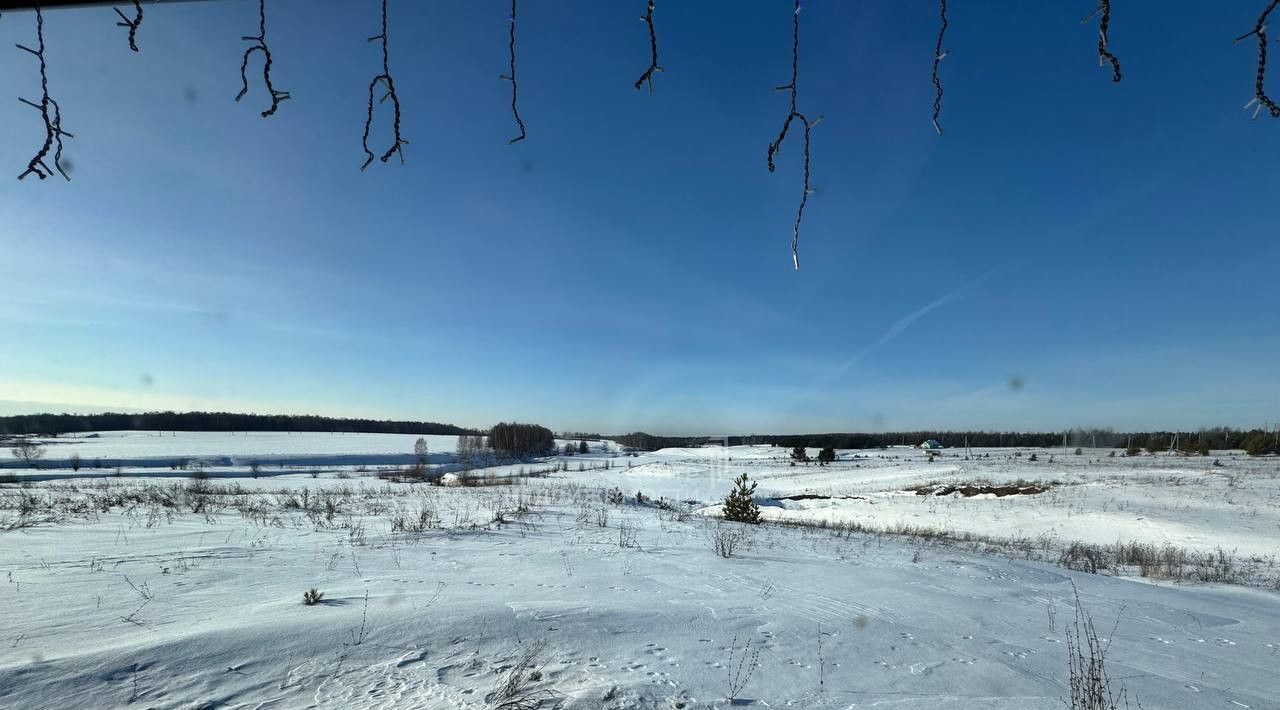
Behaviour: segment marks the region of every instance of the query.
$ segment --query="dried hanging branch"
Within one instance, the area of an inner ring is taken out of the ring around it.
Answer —
[[[650,95],[653,91],[652,80],[653,73],[663,71],[658,64],[656,31],[653,21],[653,17],[655,6],[653,0],[649,0],[647,4],[647,11],[645,16],[640,19],[647,24],[651,48],[651,64],[635,83],[635,87],[638,91],[644,83],[648,85]]]
[[[392,101],[394,113],[393,128],[394,143],[380,158],[383,163],[387,162],[391,156],[398,153],[403,165],[404,159],[403,146],[409,142],[403,139],[400,132],[401,116],[400,104],[389,68],[387,28],[387,0],[381,0],[381,34],[367,38],[371,42],[381,39],[382,51],[382,73],[374,77],[369,86],[367,118],[363,136],[363,145],[367,158],[361,168],[362,172],[371,164],[375,156],[369,148],[368,140],[373,118],[374,103],[373,99],[375,90],[380,82],[386,86],[386,92],[380,101],[385,102],[389,97]]]
[[[1254,29],[1236,38],[1235,44],[1251,36],[1257,37],[1259,51],[1254,98],[1245,105],[1245,110],[1254,105],[1253,119],[1257,117],[1260,111],[1265,107],[1272,117],[1280,118],[1280,106],[1265,94],[1265,82],[1267,58],[1267,47],[1266,22],[1268,17],[1280,4],[1280,0],[1271,0],[1259,17]]]
[[[512,90],[511,106],[514,118],[520,130],[520,135],[509,140],[509,144],[513,144],[526,138],[526,132],[525,125],[518,112],[517,103],[518,84],[516,77],[516,22],[517,0],[511,0],[509,47],[510,66],[508,75],[501,75],[500,78],[511,82]]]
[[[130,49],[134,52],[140,52],[136,42],[136,33],[143,19],[143,11],[139,0],[134,0],[135,16],[133,19],[128,18],[124,13],[117,8],[113,8],[122,21],[115,23],[119,26],[129,28],[128,38]]]
[[[42,91],[42,97],[39,103],[19,97],[20,101],[40,111],[46,130],[46,135],[43,145],[35,156],[29,161],[27,169],[17,177],[20,181],[32,173],[42,180],[54,174],[45,161],[51,149],[54,149],[53,164],[56,171],[69,181],[69,176],[60,162],[63,148],[62,137],[75,137],[71,133],[64,131],[61,126],[60,108],[55,100],[49,96],[43,30],[43,17],[40,1],[36,0],[35,5],[37,24],[37,49],[32,49],[21,44],[15,44],[18,48],[30,53],[38,58]]]
[[[940,114],[943,94],[943,89],[938,74],[939,64],[947,55],[943,48],[944,35],[948,27],[947,10],[946,0],[940,0],[940,14],[941,22],[936,42],[935,55],[932,67],[932,81],[935,87],[935,97],[933,105],[933,112],[932,123],[939,136],[943,133],[938,120]]]
[[[1109,26],[1111,10],[1111,0],[1100,0],[1100,6],[1082,20],[1081,24],[1087,23],[1094,17],[1100,15],[1099,26],[1099,37],[1097,46],[1100,66],[1109,63],[1112,70],[1112,82],[1120,82],[1122,77],[1118,58],[1109,51]]]
[[[265,85],[273,99],[270,108],[261,112],[262,117],[267,118],[275,113],[281,101],[291,98],[289,92],[274,89],[270,74],[272,63],[271,53],[265,41],[265,0],[259,0],[259,36],[242,36],[242,40],[256,43],[244,52],[241,66],[242,88],[235,98],[238,103],[248,92],[247,65],[251,54],[256,51],[261,51],[264,56],[264,63],[263,72]]]
[[[793,229],[792,253],[795,269],[799,270],[798,257],[798,247],[799,229],[808,197],[811,193],[810,184],[810,137],[811,129],[822,121],[821,117],[811,122],[797,110],[798,42],[799,15],[801,11],[801,0],[795,0],[795,7],[793,15],[793,42],[791,83],[775,87],[775,91],[790,91],[790,110],[777,139],[769,145],[767,157],[768,170],[772,173],[775,169],[774,157],[787,135],[792,119],[799,119],[804,127],[803,162],[803,191]]]

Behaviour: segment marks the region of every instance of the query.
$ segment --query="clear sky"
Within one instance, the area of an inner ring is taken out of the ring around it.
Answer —
[[[506,81],[508,3],[391,0],[391,62],[403,110],[407,160],[359,170],[367,85],[379,68],[375,1],[268,0],[274,84],[293,93],[271,119],[255,58],[248,97],[236,104],[242,36],[256,31],[256,4],[231,1],[148,6],[135,56],[109,7],[46,12],[50,91],[63,110],[73,182],[14,180],[44,137],[37,113],[13,100],[0,102],[0,164],[13,175],[0,183],[0,397],[9,411],[58,408],[219,409],[424,419],[479,426],[514,419],[599,432],[722,433],[978,428],[1258,426],[1280,420],[1279,120],[1249,120],[1257,46],[1231,40],[1251,28],[1263,3],[1117,2],[1110,35],[1125,78],[1115,85],[1095,57],[1096,23],[1080,24],[1088,3],[952,3],[941,137],[930,126],[935,3],[808,1],[801,17],[799,109],[826,120],[813,131],[812,194],[800,242],[802,271],[792,271],[789,244],[801,179],[799,134],[789,138],[771,175],[764,154],[786,115],[791,45],[790,2],[657,2],[661,65],[652,96],[631,86],[649,62],[642,0],[523,0],[519,26],[520,109],[530,137],[516,146]],[[34,43],[34,15],[8,12],[0,20],[0,95],[40,97],[36,62],[12,43]],[[378,114],[374,144],[387,141],[388,114]],[[1280,61],[1268,88],[1280,96]]]

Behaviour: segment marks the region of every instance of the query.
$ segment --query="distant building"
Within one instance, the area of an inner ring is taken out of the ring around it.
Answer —
[[[943,448],[943,445],[938,441],[934,439],[929,439],[919,445],[919,448],[928,450],[941,449]]]

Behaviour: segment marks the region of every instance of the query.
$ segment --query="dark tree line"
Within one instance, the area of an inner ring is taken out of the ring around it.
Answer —
[[[769,443],[785,448],[803,447],[851,449],[873,449],[905,444],[914,445],[935,438],[946,447],[963,447],[966,443],[973,447],[1055,447],[1064,445],[1064,432],[915,431],[878,433],[840,433],[768,436]],[[1218,427],[1199,431],[1116,432],[1111,430],[1077,430],[1066,432],[1065,442],[1071,447],[1127,448],[1131,446],[1154,451],[1167,451],[1171,448],[1189,453],[1205,450],[1234,449],[1257,450],[1274,445],[1276,434],[1259,429],[1245,430]]]
[[[472,430],[443,423],[322,417],[314,415],[264,415],[217,412],[152,412],[139,414],[114,413],[92,414],[41,414],[0,417],[0,435],[56,434],[98,431],[136,430],[143,431],[268,431],[377,433],[457,435],[476,433]]]
[[[523,424],[522,423],[500,423],[490,428],[488,441],[490,447],[499,452],[518,458],[547,454],[555,448],[553,432],[545,427],[534,424]]]
[[[633,433],[616,436],[610,438],[626,447],[647,451],[656,450],[662,448],[681,447],[699,445],[707,442],[707,437],[678,437],[653,435],[642,432],[633,432]]]
[[[728,445],[768,444],[789,449],[797,447],[847,449],[875,449],[898,445],[917,445],[929,439],[936,439],[947,447],[963,447],[966,443],[973,447],[1054,447],[1064,445],[1064,432],[922,431],[900,432],[730,436]],[[1250,452],[1265,453],[1277,448],[1277,434],[1262,429],[1244,430],[1225,427],[1217,427],[1198,431],[1181,431],[1118,432],[1108,429],[1079,429],[1066,432],[1066,444],[1071,447],[1096,447],[1126,449],[1131,446],[1154,451],[1167,451],[1172,447],[1186,453],[1226,449],[1244,449]],[[709,442],[707,437],[657,436],[641,432],[609,437],[625,446],[641,450],[655,450],[660,448],[698,446]]]

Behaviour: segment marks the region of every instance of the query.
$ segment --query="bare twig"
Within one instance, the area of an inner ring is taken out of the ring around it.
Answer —
[[[799,14],[801,10],[801,0],[795,0],[793,16],[793,32],[792,71],[790,84],[775,87],[775,91],[790,91],[790,110],[777,139],[769,145],[767,156],[768,169],[772,173],[775,169],[774,158],[786,136],[793,119],[799,119],[804,127],[803,162],[803,191],[793,229],[792,253],[795,269],[799,270],[798,257],[798,249],[799,229],[808,197],[811,193],[810,184],[810,137],[811,129],[822,121],[821,117],[811,122],[806,116],[797,110],[798,42]]]
[[[1109,51],[1109,28],[1111,9],[1111,0],[1100,0],[1100,6],[1082,20],[1082,24],[1089,22],[1095,16],[1100,16],[1099,25],[1099,37],[1097,47],[1100,66],[1109,63],[1112,70],[1112,82],[1120,82],[1122,77],[1118,58]]]
[[[651,49],[651,63],[644,73],[636,81],[634,85],[638,91],[647,82],[650,95],[653,91],[652,78],[654,72],[664,71],[658,64],[657,44],[656,33],[653,18],[655,7],[653,0],[648,0],[646,15],[640,19],[647,24]]]
[[[727,699],[732,703],[736,701],[758,666],[759,646],[752,650],[750,637],[748,638],[735,665],[734,660],[737,650],[736,646],[738,638],[735,634],[730,649],[729,660],[727,666],[729,683],[728,688]]]
[[[143,610],[151,602],[151,598],[147,598],[127,616],[118,617],[123,621],[144,628],[148,628],[146,623],[137,619],[137,614]]]
[[[1253,29],[1235,39],[1235,44],[1251,36],[1257,37],[1258,46],[1258,58],[1254,97],[1245,106],[1245,110],[1254,105],[1253,119],[1257,117],[1264,106],[1272,117],[1280,118],[1280,106],[1265,93],[1265,82],[1267,58],[1267,18],[1280,4],[1280,0],[1271,0],[1259,17]]]
[[[15,44],[20,49],[38,57],[42,91],[42,97],[39,103],[19,97],[19,101],[40,111],[46,130],[46,136],[41,148],[29,162],[26,170],[18,176],[19,181],[32,173],[42,180],[54,174],[45,161],[51,149],[54,149],[53,164],[58,173],[69,181],[69,176],[60,162],[63,148],[62,137],[75,137],[71,133],[64,131],[61,126],[60,106],[49,94],[43,28],[44,23],[40,1],[36,0],[35,5],[37,25],[37,49],[32,49],[21,44]]]
[[[514,118],[520,130],[520,135],[508,140],[509,144],[513,144],[526,138],[526,132],[525,125],[518,112],[517,99],[518,85],[516,75],[516,22],[517,0],[511,0],[509,46],[509,74],[500,76],[500,78],[511,82],[512,91],[511,98],[511,106]]]
[[[242,36],[242,40],[256,43],[245,51],[242,60],[241,72],[242,80],[242,88],[235,98],[238,103],[248,92],[247,65],[251,54],[256,51],[261,51],[264,58],[263,74],[265,85],[271,95],[272,101],[270,108],[261,112],[262,117],[267,118],[275,113],[281,101],[291,98],[289,92],[277,90],[273,87],[270,73],[272,65],[272,56],[265,40],[265,0],[259,0],[259,34],[255,36]]]
[[[1126,689],[1122,685],[1118,693],[1111,690],[1111,679],[1106,667],[1106,657],[1124,610],[1122,606],[1110,635],[1105,640],[1100,638],[1090,615],[1084,610],[1076,587],[1072,581],[1075,610],[1074,621],[1066,626],[1066,647],[1068,658],[1069,684],[1070,698],[1063,700],[1071,710],[1119,710],[1122,706],[1128,708]]]
[[[382,48],[382,73],[374,77],[369,86],[367,117],[363,137],[363,146],[367,157],[360,170],[366,169],[373,161],[376,155],[369,149],[368,140],[373,118],[374,91],[381,82],[385,86],[386,92],[380,101],[384,102],[389,98],[392,102],[394,115],[393,124],[394,143],[379,157],[383,163],[388,162],[391,156],[398,153],[402,164],[404,160],[403,146],[409,142],[402,138],[400,131],[401,117],[400,103],[396,93],[389,67],[387,24],[387,0],[381,0],[381,33],[367,39],[371,42],[380,40]]]
[[[154,594],[149,588],[149,584],[144,580],[141,586],[135,585],[127,575],[122,575],[125,582],[143,599],[147,601],[154,599]]]
[[[369,594],[367,588],[364,595],[361,624],[358,634],[354,629],[349,630],[351,637],[351,645],[356,646],[360,645],[367,639],[367,614]]]
[[[946,0],[940,0],[940,25],[935,48],[935,55],[932,66],[932,79],[935,89],[935,96],[933,107],[932,124],[940,136],[943,132],[938,121],[941,109],[943,94],[943,90],[938,73],[940,63],[945,57],[947,53],[943,48],[944,35],[948,27],[947,8]]]
[[[131,19],[125,15],[122,11],[117,8],[113,8],[122,21],[116,22],[117,26],[129,28],[128,37],[130,49],[134,52],[140,51],[136,43],[136,33],[143,19],[143,11],[139,0],[134,0],[135,16]]]

